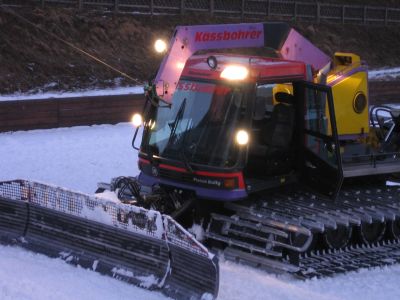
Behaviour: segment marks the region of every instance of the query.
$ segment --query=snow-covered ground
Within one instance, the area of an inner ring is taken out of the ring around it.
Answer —
[[[91,127],[87,126],[46,130],[23,131],[0,134],[0,159],[1,163],[0,180],[14,178],[27,178],[56,184],[87,193],[93,193],[96,189],[96,183],[102,181],[109,182],[112,177],[137,173],[136,153],[132,149],[131,144],[134,128],[129,124],[121,124],[116,126],[100,125]]]
[[[80,268],[76,268],[66,264],[57,259],[50,259],[45,256],[26,251],[20,248],[0,246],[0,299],[5,300],[76,300],[85,299],[89,300],[134,299],[138,299],[161,300],[165,298],[162,294],[131,286],[125,283],[102,276],[97,273]]]
[[[119,124],[17,132],[0,134],[0,180],[22,178],[43,181],[81,191],[91,193],[95,190],[97,181],[108,181],[112,177],[118,175],[133,175],[137,174],[136,157],[137,153],[130,147],[133,130],[130,124]],[[157,300],[166,298],[158,292],[151,292],[84,269],[71,266],[58,259],[52,259],[14,247],[0,246],[0,299],[12,300],[87,299],[130,299]],[[400,299],[400,266],[387,267],[382,269],[364,270],[334,277],[317,280],[299,281],[287,276],[270,275],[262,271],[224,261],[220,265],[220,288],[219,299],[227,300],[262,299],[274,299],[278,300],[291,299],[317,300],[322,299]]]

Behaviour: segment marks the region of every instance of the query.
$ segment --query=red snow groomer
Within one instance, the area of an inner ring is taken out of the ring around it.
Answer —
[[[170,215],[189,228],[193,222],[203,225],[206,245],[224,252],[223,257],[277,271],[288,271],[302,277],[320,276],[370,266],[397,262],[400,258],[393,249],[398,249],[400,205],[399,188],[385,185],[387,180],[397,180],[400,169],[399,153],[400,147],[400,111],[390,106],[369,107],[367,68],[356,54],[337,52],[331,59],[292,28],[282,23],[257,23],[253,24],[216,25],[177,27],[155,80],[147,89],[147,102],[143,115],[143,136],[139,147],[134,146],[139,152],[140,175],[124,183],[116,179],[111,186],[102,186],[114,190],[121,186],[119,197],[128,201],[133,194],[137,204],[155,209]],[[248,48],[266,48],[275,50],[276,58],[248,55]],[[241,55],[232,53],[232,48],[247,48]]]
[[[144,129],[139,147],[137,129],[132,144],[139,152],[138,163],[141,171],[139,177],[121,177],[113,179],[111,184],[99,184],[99,193],[108,189],[116,192],[122,203],[114,203],[48,186],[22,181],[0,182],[0,233],[6,242],[15,242],[27,248],[57,256],[61,255],[72,261],[137,284],[147,284],[175,298],[191,299],[216,298],[218,291],[218,259],[184,229],[201,225],[203,244],[230,259],[277,272],[287,272],[303,278],[327,275],[371,266],[392,264],[400,261],[400,218],[399,188],[385,185],[387,180],[396,181],[400,171],[399,152],[400,112],[389,106],[369,107],[367,71],[357,54],[337,53],[331,59],[293,29],[282,23],[252,23],[177,27],[156,77],[146,88],[146,102],[142,115],[134,115],[133,122]],[[248,48],[273,48],[277,57],[248,55]],[[231,53],[235,47],[241,54]]]

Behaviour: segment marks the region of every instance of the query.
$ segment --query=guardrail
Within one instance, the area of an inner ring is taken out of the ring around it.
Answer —
[[[332,22],[346,24],[350,23],[355,24],[400,25],[400,8],[391,7],[356,5],[347,5],[293,1],[265,0],[232,0],[228,1],[222,0],[33,0],[29,1],[19,0],[2,0],[3,5],[39,5],[43,7],[53,5],[68,7],[74,7],[80,9],[101,9],[125,12],[136,12],[154,15],[157,14],[182,14],[200,12],[207,13],[211,15],[223,15],[231,17],[265,18],[280,19],[296,21],[323,22]]]
[[[144,104],[144,94],[137,95],[96,96],[89,97],[27,100],[5,101],[0,101],[0,132],[9,131],[66,127],[82,125],[105,124],[115,124],[121,122],[129,122],[132,116],[136,112],[141,112]]]

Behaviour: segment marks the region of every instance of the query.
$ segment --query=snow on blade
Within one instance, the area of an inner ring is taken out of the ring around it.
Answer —
[[[117,203],[118,203],[122,202],[118,199],[117,192],[106,190],[101,193],[97,193],[96,196],[96,198],[100,198],[103,199]]]
[[[36,182],[21,180],[8,181],[0,182],[0,195],[6,198],[10,199],[23,201],[57,211],[119,228],[125,230],[160,239],[167,239],[169,243],[174,244],[198,255],[207,256],[212,259],[213,255],[187,231],[173,219],[168,216],[162,216],[158,211],[150,210],[135,206],[115,202],[85,194],[76,192],[63,188]]]
[[[140,287],[141,286],[145,288],[148,288],[152,286],[157,284],[159,281],[157,279],[154,275],[151,275],[147,276],[136,276],[136,280],[137,279],[141,281]]]
[[[211,259],[215,256],[210,252],[209,252],[205,246],[197,241],[195,237],[189,232],[184,229],[181,225],[168,216],[164,215],[164,222],[166,230],[167,238],[170,243],[200,255],[203,256],[207,256]]]
[[[140,286],[147,289],[155,285],[159,285],[159,281],[154,275],[142,276],[135,276],[131,271],[120,268],[113,268],[112,271],[114,273],[114,277],[122,276],[127,277],[138,279],[140,282]]]
[[[67,262],[74,264],[81,264],[90,269],[97,269],[96,259],[101,259],[101,272],[146,288],[153,288],[156,284],[166,295],[181,299],[200,299],[202,294],[212,292],[215,299],[218,291],[218,263],[204,246],[174,220],[158,212],[131,205],[120,204],[69,190],[26,180],[0,181],[0,194],[18,195],[17,200],[12,201],[10,197],[0,198],[2,207],[7,208],[0,211],[0,217],[7,221],[1,222],[0,239],[11,243],[20,236],[26,236],[29,241],[28,249],[51,256],[56,252]],[[193,277],[187,278],[182,271],[188,263],[193,263],[191,270]],[[101,224],[117,228],[119,231],[111,231]],[[23,230],[24,222],[26,228],[41,228],[38,230]],[[135,233],[126,238],[124,231]],[[83,223],[76,217],[92,221]],[[196,278],[209,278],[209,280],[200,280]],[[98,253],[100,243],[102,252]],[[63,249],[72,249],[70,253]],[[74,241],[69,237],[74,235]],[[87,232],[94,232],[91,236]]]
[[[71,191],[67,189],[30,181],[20,180],[6,182],[0,182],[0,195],[11,196],[6,198],[21,200],[60,212],[80,217],[125,230],[160,239],[163,239],[163,235],[164,231],[162,218],[160,213],[131,205],[119,204],[114,202],[84,194]],[[15,194],[12,193],[15,189]]]
[[[204,233],[204,229],[201,224],[196,224],[194,223],[191,228],[188,229],[189,232],[194,235],[197,240],[201,242],[204,241],[205,237]]]

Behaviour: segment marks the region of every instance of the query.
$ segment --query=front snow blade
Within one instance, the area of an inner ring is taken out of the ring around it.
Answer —
[[[165,295],[178,299],[215,299],[218,293],[219,277],[218,260],[189,233],[170,217],[162,215],[158,212],[144,209],[139,207],[117,203],[60,188],[39,183],[21,180],[0,182],[0,241],[4,244],[16,244],[30,250],[54,257],[60,257],[66,261],[152,290],[161,290]]]

